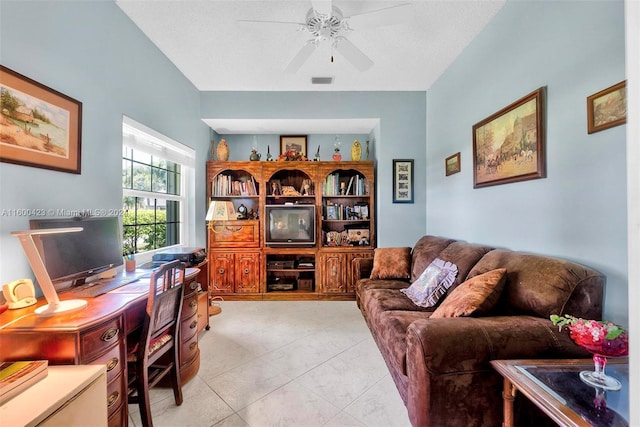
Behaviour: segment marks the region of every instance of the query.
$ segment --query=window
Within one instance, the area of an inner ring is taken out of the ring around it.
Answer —
[[[188,227],[190,222],[189,195],[190,183],[193,179],[195,159],[195,151],[127,117],[123,117],[123,149],[122,168],[123,202],[123,254],[132,254],[153,251],[170,246],[188,243]]]

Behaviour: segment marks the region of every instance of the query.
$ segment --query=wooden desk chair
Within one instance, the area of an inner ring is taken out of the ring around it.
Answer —
[[[143,324],[138,344],[130,350],[127,358],[129,375],[128,382],[128,403],[139,403],[141,419],[144,426],[152,426],[152,422],[149,395],[149,389],[157,384],[165,375],[169,374],[173,390],[176,405],[181,405],[183,401],[178,354],[180,342],[179,334],[180,330],[180,319],[183,300],[183,286],[185,271],[183,264],[177,260],[162,265],[151,274],[149,292]]]

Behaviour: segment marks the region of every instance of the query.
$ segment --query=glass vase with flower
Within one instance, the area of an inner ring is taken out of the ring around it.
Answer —
[[[560,316],[556,315],[550,315],[551,321],[561,329],[565,326],[568,328],[571,339],[577,344],[593,354],[593,359],[595,367],[595,371],[580,371],[580,377],[582,381],[592,386],[608,390],[618,390],[622,387],[620,381],[606,374],[605,370],[608,357],[619,357],[628,355],[628,335],[625,329],[611,322],[582,319],[569,315]]]

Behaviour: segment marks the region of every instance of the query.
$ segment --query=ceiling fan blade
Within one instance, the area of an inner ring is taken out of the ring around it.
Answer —
[[[316,44],[312,41],[308,41],[300,50],[294,57],[287,66],[284,71],[287,73],[293,73],[297,72],[300,68],[309,58],[316,48]]]
[[[344,18],[348,20],[349,28],[354,29],[361,29],[406,23],[414,16],[412,5],[409,3],[403,3],[388,7],[346,17]]]
[[[236,22],[246,23],[259,24],[283,24],[294,25],[303,26],[306,24],[302,22],[282,21],[274,21],[254,20],[250,20],[238,19],[240,20],[236,20]]]
[[[374,65],[374,62],[350,41],[344,37],[337,37],[334,48],[346,59],[360,71],[366,71]]]
[[[317,13],[325,15],[330,15],[332,11],[332,1],[328,0],[313,0],[311,1],[313,9],[317,12]]]

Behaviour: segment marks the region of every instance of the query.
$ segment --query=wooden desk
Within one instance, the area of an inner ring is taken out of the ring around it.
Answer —
[[[86,298],[89,306],[84,310],[51,317],[40,317],[34,314],[35,309],[47,302],[42,299],[35,305],[21,309],[7,311],[0,316],[0,360],[9,361],[47,359],[50,365],[104,364],[107,368],[107,403],[110,426],[126,426],[128,421],[126,398],[127,382],[126,359],[128,343],[126,337],[141,326],[146,305],[149,282],[147,278],[95,298]],[[199,268],[187,268],[185,279],[180,333],[182,344],[179,352],[182,382],[186,382],[198,373],[200,362],[198,343],[198,289],[200,285],[197,281]],[[61,300],[76,299],[71,291],[60,295]]]
[[[628,358],[610,358],[607,363],[606,372],[622,382],[622,389],[618,391],[604,391],[582,382],[579,376],[581,370],[594,370],[593,360],[589,359],[513,360],[495,360],[490,363],[504,378],[504,418],[503,427],[514,427],[513,399],[519,391],[538,407],[556,423],[560,426],[582,427],[593,426],[628,426],[629,410]],[[598,400],[598,406],[594,403]]]

